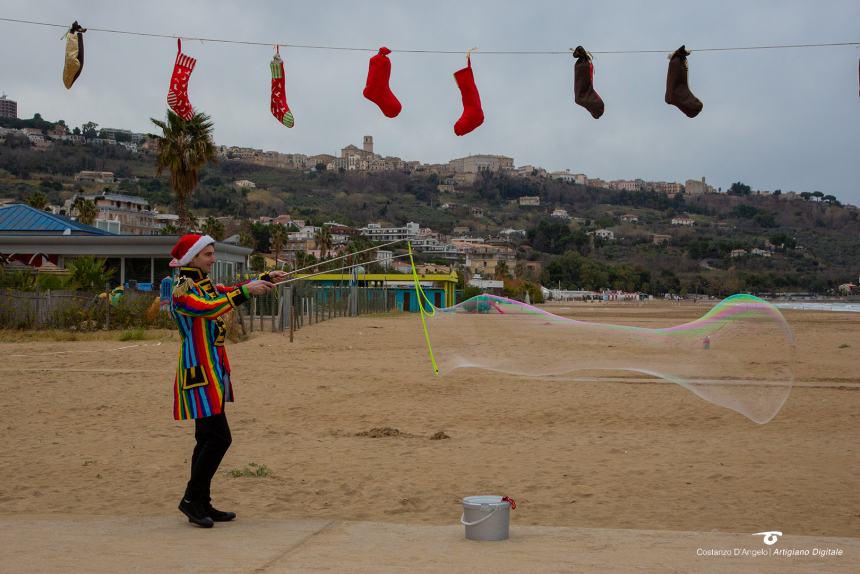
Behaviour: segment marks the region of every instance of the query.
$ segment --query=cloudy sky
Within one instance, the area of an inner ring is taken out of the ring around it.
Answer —
[[[757,189],[819,190],[860,205],[860,102],[858,80],[859,48],[847,47],[695,53],[696,48],[809,43],[860,42],[860,2],[853,0],[819,2],[797,1],[646,2],[632,1],[377,1],[148,1],[144,2],[0,0],[0,17],[68,24],[77,19],[85,26],[187,36],[348,47],[463,51],[456,54],[392,53],[392,88],[404,106],[399,117],[390,120],[361,95],[371,52],[283,48],[288,100],[297,121],[293,130],[279,125],[269,113],[271,47],[184,41],[184,51],[199,60],[188,88],[192,105],[214,117],[217,143],[310,154],[333,153],[371,133],[378,153],[431,163],[480,152],[513,156],[516,165],[533,164],[552,170],[568,169],[594,177],[679,181],[706,176],[709,183],[725,188],[738,179]],[[38,112],[48,119],[151,132],[148,118],[164,116],[166,92],[176,50],[175,40],[89,32],[85,36],[85,69],[70,92],[62,85],[63,42],[61,29],[0,22],[0,90],[19,102],[19,118]],[[485,124],[462,138],[452,130],[462,108],[452,73],[465,64],[465,50],[475,46],[485,50],[565,50],[579,44],[592,51],[629,50],[673,50],[682,44],[694,50],[689,60],[691,89],[704,103],[704,111],[693,120],[663,102],[667,54],[595,54],[595,86],[607,105],[605,115],[597,121],[572,101],[573,58],[569,55],[473,55],[473,66],[485,113]]]

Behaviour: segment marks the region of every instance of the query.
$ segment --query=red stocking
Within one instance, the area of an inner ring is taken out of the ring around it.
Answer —
[[[167,102],[169,106],[178,116],[187,121],[191,119],[193,115],[193,109],[188,98],[188,84],[190,76],[196,63],[196,59],[182,53],[181,46],[181,39],[178,39],[178,50],[167,96]]]
[[[370,60],[366,86],[363,92],[364,97],[377,104],[385,116],[393,118],[399,114],[402,108],[401,104],[389,88],[389,82],[391,71],[391,63],[387,56],[391,51],[386,47],[381,47],[377,55],[373,56]]]
[[[467,67],[459,70],[454,73],[454,77],[460,90],[464,109],[462,114],[455,124],[454,131],[456,135],[461,136],[469,133],[482,124],[484,120],[484,116],[481,105],[479,93],[476,86],[471,66],[470,57],[467,57]]]

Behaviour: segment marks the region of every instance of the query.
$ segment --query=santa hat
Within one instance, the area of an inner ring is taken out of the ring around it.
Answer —
[[[215,239],[208,235],[195,234],[191,233],[181,237],[174,246],[171,251],[173,258],[169,264],[172,267],[180,267],[186,265],[199,253],[207,246],[216,242]]]

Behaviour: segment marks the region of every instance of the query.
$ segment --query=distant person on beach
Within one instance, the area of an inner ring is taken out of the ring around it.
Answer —
[[[207,529],[215,523],[233,520],[237,514],[216,509],[211,505],[210,488],[211,482],[232,440],[224,409],[226,402],[233,401],[230,367],[224,345],[226,329],[222,316],[254,296],[269,293],[274,283],[287,276],[283,271],[274,271],[261,275],[259,279],[230,286],[214,285],[208,275],[215,261],[214,239],[208,235],[186,234],[178,240],[171,252],[173,259],[169,265],[179,270],[171,290],[169,311],[179,330],[181,341],[179,358],[174,386],[174,419],[179,420],[194,419],[196,445],[192,454],[190,479],[178,508],[191,522]]]

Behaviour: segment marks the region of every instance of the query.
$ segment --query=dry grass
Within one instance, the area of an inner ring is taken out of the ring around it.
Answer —
[[[167,329],[154,329],[148,330],[138,329],[130,331],[110,330],[89,331],[49,330],[14,330],[0,329],[0,343],[45,342],[90,341],[111,341],[116,340],[120,341],[135,340],[162,340],[169,341],[178,340],[178,333]]]

